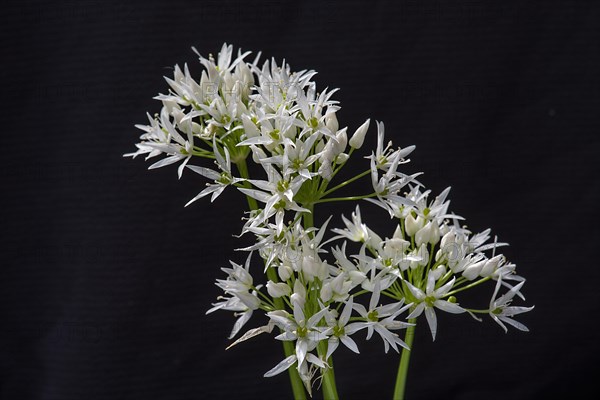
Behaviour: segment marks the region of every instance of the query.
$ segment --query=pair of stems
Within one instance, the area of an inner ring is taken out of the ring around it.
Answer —
[[[410,350],[403,348],[394,389],[393,400],[404,400],[408,370],[410,358]],[[339,400],[336,384],[332,358],[326,361],[330,367],[323,371],[322,379],[323,395],[325,400]],[[293,394],[295,400],[306,400],[306,390],[296,368],[288,368],[288,372]],[[415,326],[412,325],[407,328],[405,336],[405,342],[408,347],[412,349],[414,338],[414,332]],[[309,212],[303,215],[305,228],[314,227],[313,210],[312,203],[309,208]],[[245,159],[241,159],[236,165],[241,177],[247,179],[249,175]],[[294,344],[290,341],[283,341],[284,354],[287,357],[295,354]],[[325,194],[328,194],[366,175],[368,173],[364,172],[337,186]],[[272,268],[267,268],[267,278],[275,283],[279,280],[276,271]],[[317,350],[320,357],[323,357],[327,351],[327,344],[322,342],[317,345]],[[250,210],[256,210],[258,207],[256,200],[246,195]],[[282,298],[274,298],[274,304],[277,309],[284,309],[285,307]],[[342,200],[331,198],[319,202]],[[371,197],[371,195],[357,197],[356,199]],[[416,319],[412,319],[408,321],[413,324]]]

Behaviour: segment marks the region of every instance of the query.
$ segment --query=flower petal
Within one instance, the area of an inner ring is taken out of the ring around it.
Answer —
[[[286,370],[297,361],[297,359],[296,355],[291,355],[279,363],[273,368],[265,373],[263,377],[271,377],[276,375]]]

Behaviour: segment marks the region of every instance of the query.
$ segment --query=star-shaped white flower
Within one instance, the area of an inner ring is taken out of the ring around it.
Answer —
[[[363,322],[355,322],[348,325],[345,330],[352,333],[364,328],[367,328],[367,341],[371,338],[373,332],[377,332],[383,340],[386,354],[390,346],[397,352],[399,351],[397,345],[401,346],[408,349],[407,345],[397,334],[390,331],[405,328],[412,324],[394,320],[398,315],[410,308],[411,304],[403,306],[403,301],[398,302],[385,305],[378,305],[380,297],[381,285],[379,279],[375,284],[370,301],[368,310],[361,304],[354,304],[353,308],[367,321]]]
[[[195,201],[212,193],[211,199],[211,203],[222,193],[225,188],[240,181],[241,179],[233,177],[231,170],[231,162],[229,153],[227,148],[223,148],[225,157],[221,155],[215,144],[214,147],[214,154],[216,158],[215,162],[220,172],[219,172],[203,167],[188,165],[187,167],[193,171],[215,182],[211,184],[207,184],[207,187],[203,190],[186,204],[186,207]]]
[[[416,318],[425,311],[425,315],[432,334],[433,340],[435,340],[437,329],[437,319],[434,307],[444,311],[456,314],[466,312],[466,310],[457,304],[442,299],[450,290],[454,284],[456,278],[454,278],[439,288],[435,290],[435,274],[430,273],[428,277],[426,288],[424,292],[407,281],[403,281],[418,302],[414,309],[408,317],[408,319]]]
[[[505,294],[497,298],[496,297],[502,284],[502,279],[498,279],[489,307],[489,316],[495,321],[507,332],[508,330],[504,323],[506,323],[522,331],[529,331],[529,329],[523,324],[511,318],[516,315],[531,311],[535,306],[528,307],[510,306],[510,305],[514,296],[518,294],[525,281],[523,281],[513,287]]]

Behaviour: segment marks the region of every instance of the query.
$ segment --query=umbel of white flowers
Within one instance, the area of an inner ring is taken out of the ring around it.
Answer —
[[[343,182],[336,182],[336,174],[348,163],[355,150],[360,149],[371,124],[369,119],[350,135],[347,127],[340,128],[336,115],[340,107],[332,97],[336,90],[317,91],[313,78],[314,70],[292,72],[288,64],[270,60],[259,65],[260,54],[247,62],[248,52],[234,54],[232,46],[224,44],[216,59],[199,55],[203,70],[198,81],[191,76],[188,67],[175,66],[174,78],[166,78],[170,91],[155,98],[163,103],[159,113],[148,116],[148,125],[135,125],[144,132],[135,152],[124,156],[146,155],[146,159],[164,156],[148,167],[152,169],[178,163],[179,178],[186,167],[209,181],[188,204],[208,195],[213,202],[226,188],[237,190],[247,197],[249,208],[241,234],[254,235],[255,244],[239,250],[250,252],[243,266],[232,261],[230,267],[221,269],[227,276],[216,283],[225,292],[209,311],[230,310],[237,318],[229,337],[234,339],[256,311],[266,316],[267,324],[247,331],[234,344],[277,327],[274,338],[290,344],[285,358],[264,376],[273,376],[293,366],[310,394],[314,378],[324,376],[330,368],[331,357],[341,344],[357,354],[360,350],[355,340],[359,332],[366,331],[366,340],[379,335],[386,351],[407,346],[397,331],[411,328],[424,316],[434,340],[437,332],[437,312],[477,315],[486,314],[506,331],[508,325],[526,332],[527,328],[512,318],[533,308],[510,305],[515,296],[522,298],[523,278],[516,274],[515,266],[496,250],[506,243],[490,242],[490,229],[474,235],[461,224],[463,218],[449,212],[448,189],[433,198],[416,177],[399,171],[415,147],[395,148],[384,137],[384,124],[377,122],[377,147],[368,154],[363,172]],[[367,200],[389,213],[391,230],[376,234],[363,220],[357,204],[349,219],[342,215],[343,228],[327,229],[331,217],[320,227],[313,226],[313,213],[317,204],[334,201],[342,202]],[[475,309],[457,301],[463,291],[489,281],[495,283],[489,304]],[[372,189],[352,196],[334,197],[334,192],[361,179],[370,179]],[[209,163],[191,165],[205,158]],[[248,169],[248,162],[259,165]]]

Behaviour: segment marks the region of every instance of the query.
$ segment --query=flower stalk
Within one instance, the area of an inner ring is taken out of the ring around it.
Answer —
[[[411,354],[413,347],[415,331],[415,326],[413,325],[406,329],[404,341],[410,349],[406,348],[403,348],[397,373],[394,389],[393,400],[404,400],[405,393],[406,389],[409,365]],[[414,324],[416,320],[414,319],[409,319],[408,323]]]

